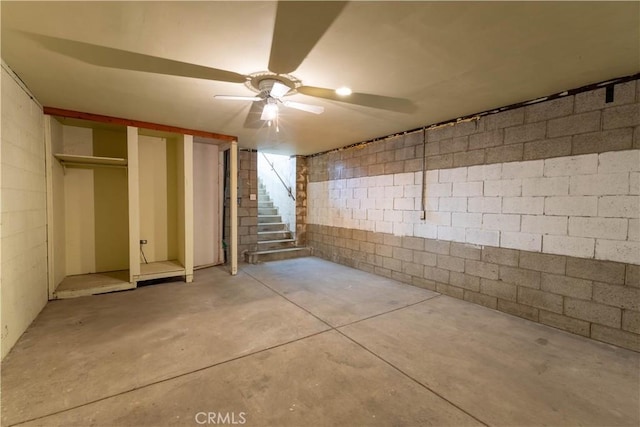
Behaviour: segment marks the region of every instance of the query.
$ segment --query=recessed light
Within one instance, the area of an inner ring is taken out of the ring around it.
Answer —
[[[350,88],[346,87],[341,87],[335,90],[335,92],[340,96],[347,96],[352,94],[352,90]]]

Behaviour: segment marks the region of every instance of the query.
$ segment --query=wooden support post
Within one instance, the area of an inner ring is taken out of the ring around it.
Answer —
[[[45,155],[46,177],[47,234],[48,290],[48,300],[54,300],[54,292],[57,285],[55,282],[55,265],[54,236],[54,212],[53,189],[53,172],[52,159],[53,161],[52,146],[51,123],[52,117],[45,114],[44,119]]]
[[[185,280],[188,284],[193,281],[194,253],[194,241],[193,237],[194,229],[194,210],[193,187],[193,181],[194,177],[193,170],[193,135],[182,135],[183,141],[183,178],[184,184],[183,188],[184,194],[184,213],[183,224],[179,225],[184,227],[184,257],[183,261],[185,269]]]
[[[138,127],[127,126],[127,133],[128,171],[127,169],[128,189],[129,217],[129,263],[130,273],[129,282],[134,283],[140,274],[140,217],[139,194],[139,168],[138,145]]]
[[[236,276],[238,268],[238,152],[237,141],[232,141],[230,149],[230,246],[231,274]]]

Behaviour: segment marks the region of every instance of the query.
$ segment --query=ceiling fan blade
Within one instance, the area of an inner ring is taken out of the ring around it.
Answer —
[[[252,103],[244,123],[244,128],[253,129],[258,129],[262,128],[265,124],[265,122],[261,120],[261,116],[264,104],[262,101],[257,101]]]
[[[214,98],[226,100],[231,100],[252,101],[260,101],[263,99],[259,97],[243,96],[222,95],[214,95]]]
[[[391,111],[406,113],[414,112],[417,108],[413,102],[407,99],[390,97],[363,93],[353,93],[348,96],[341,96],[336,94],[335,90],[324,88],[308,86],[302,86],[296,89],[299,93],[310,96],[369,107]]]
[[[301,103],[290,101],[283,101],[283,105],[287,107],[296,109],[316,114],[320,114],[324,112],[324,107],[320,106]]]
[[[270,92],[270,96],[276,98],[280,98],[290,91],[289,87],[281,83],[276,81],[273,85],[273,86]]]
[[[50,50],[86,63],[103,67],[146,72],[168,75],[236,83],[244,83],[248,77],[241,74],[224,70],[147,55],[83,42],[31,33],[24,33],[28,37]]]
[[[278,4],[268,70],[278,74],[287,74],[295,71],[342,11],[347,2],[343,1],[279,1]]]

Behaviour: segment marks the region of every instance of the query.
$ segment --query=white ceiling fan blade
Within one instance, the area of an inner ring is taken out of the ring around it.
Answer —
[[[270,92],[270,96],[275,98],[279,98],[283,96],[290,91],[289,87],[281,83],[276,81],[273,85],[273,86]]]
[[[288,107],[308,112],[316,114],[320,114],[324,112],[324,107],[320,106],[301,103],[290,101],[284,101],[283,104]]]
[[[259,101],[263,99],[259,97],[244,96],[240,96],[222,95],[214,95],[214,98],[220,99],[231,100],[253,101]]]

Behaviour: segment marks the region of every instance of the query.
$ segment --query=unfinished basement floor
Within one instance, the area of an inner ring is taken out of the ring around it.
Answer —
[[[370,426],[551,425],[638,426],[640,422],[640,355],[475,305],[315,258],[303,258],[243,267],[235,278],[219,267],[196,272],[194,284],[168,283],[122,292],[50,302],[2,363],[2,426],[141,426],[239,424],[254,426]]]

